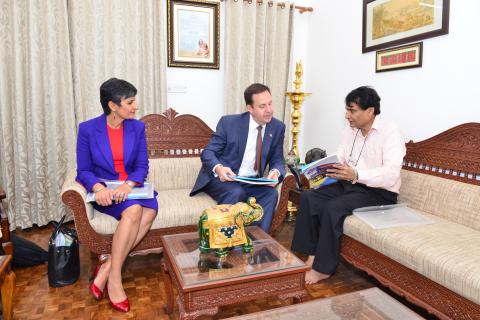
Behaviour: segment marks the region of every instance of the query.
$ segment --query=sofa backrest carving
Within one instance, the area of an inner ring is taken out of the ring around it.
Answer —
[[[156,114],[152,114],[144,116],[140,120],[145,123],[146,131],[146,137],[149,155],[149,159],[162,158],[173,158],[198,157],[203,149],[208,143],[213,132],[201,119],[195,116],[186,114],[177,116],[177,112],[170,107],[162,115]]]
[[[199,158],[201,152],[208,143],[213,132],[202,120],[195,116],[191,115],[180,115],[174,110],[170,108],[161,115],[157,114],[152,114],[144,116],[141,120],[145,123],[146,134],[150,163],[150,167],[148,180],[153,181],[156,191],[178,189],[189,189],[193,186],[201,165]]]
[[[476,185],[480,185],[480,123],[466,123],[450,129],[428,139],[415,143],[411,141],[406,144],[407,152],[404,159],[403,168],[407,170],[419,172]]]

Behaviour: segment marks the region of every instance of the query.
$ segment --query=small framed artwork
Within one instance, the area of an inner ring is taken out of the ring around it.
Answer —
[[[409,68],[422,67],[422,58],[423,42],[387,49],[376,52],[376,72],[380,72],[403,69]]]
[[[377,50],[421,40],[441,35],[448,34],[449,28],[449,0],[363,0],[362,51],[363,53]]]
[[[219,69],[219,40],[220,36],[219,23],[220,19],[219,2],[214,2],[199,0],[167,0],[168,63],[168,67],[181,67],[198,68]]]

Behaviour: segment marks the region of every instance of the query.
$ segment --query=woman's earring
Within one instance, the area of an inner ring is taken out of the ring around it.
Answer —
[[[113,111],[113,115],[115,121],[116,119],[116,111]]]

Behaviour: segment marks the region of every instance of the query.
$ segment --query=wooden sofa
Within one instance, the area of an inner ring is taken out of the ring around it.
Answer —
[[[0,256],[0,290],[2,306],[2,319],[9,320],[13,318],[13,299],[15,287],[16,277],[14,273],[11,269],[11,265],[13,250],[12,242],[10,240],[10,235],[9,224],[7,216],[2,210],[2,206],[1,201],[7,197],[4,191],[0,186],[0,222],[1,226],[0,241],[5,254]]]
[[[373,230],[354,216],[349,216],[344,222],[344,235],[342,241],[341,255],[346,261],[369,274],[396,293],[441,319],[480,319],[480,123],[468,123],[453,128],[431,138],[417,143],[409,142],[402,171],[402,186],[400,190],[399,202],[404,202],[433,221],[431,225],[392,228],[380,230]],[[299,192],[291,191],[294,186],[293,178],[289,177],[284,182],[281,201],[293,200],[298,203]],[[277,212],[279,220],[285,216],[286,212]]]
[[[145,122],[150,165],[148,180],[152,182],[158,192],[159,212],[149,232],[142,242],[134,250],[138,251],[162,247],[160,239],[161,235],[196,231],[199,214],[205,209],[216,204],[208,195],[201,193],[189,198],[189,193],[194,183],[201,165],[199,157],[201,152],[208,142],[213,132],[201,119],[192,115],[179,115],[173,109],[169,109],[161,115],[157,114],[148,115],[140,119]],[[90,251],[100,256],[111,252],[111,239],[117,224],[116,220],[106,215],[94,212],[92,205],[85,202],[86,191],[82,186],[75,182],[76,170],[71,170],[66,178],[62,191],[62,201],[72,210],[80,243],[88,247]]]

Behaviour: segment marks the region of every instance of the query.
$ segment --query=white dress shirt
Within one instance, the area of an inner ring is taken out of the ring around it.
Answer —
[[[400,172],[406,151],[404,140],[396,125],[383,119],[379,116],[376,116],[369,133],[364,137],[361,131],[356,128],[346,127],[344,131],[341,143],[337,151],[337,155],[340,162],[356,168],[358,173],[358,182],[366,185],[372,187],[385,189],[392,192],[399,193],[401,183]]]
[[[259,125],[253,118],[251,114],[250,117],[248,134],[246,146],[241,165],[239,169],[238,176],[246,176],[248,177],[257,176],[258,171],[254,170],[255,161],[256,157],[256,144],[258,132],[257,128]],[[265,124],[262,127],[262,142],[265,131]]]

